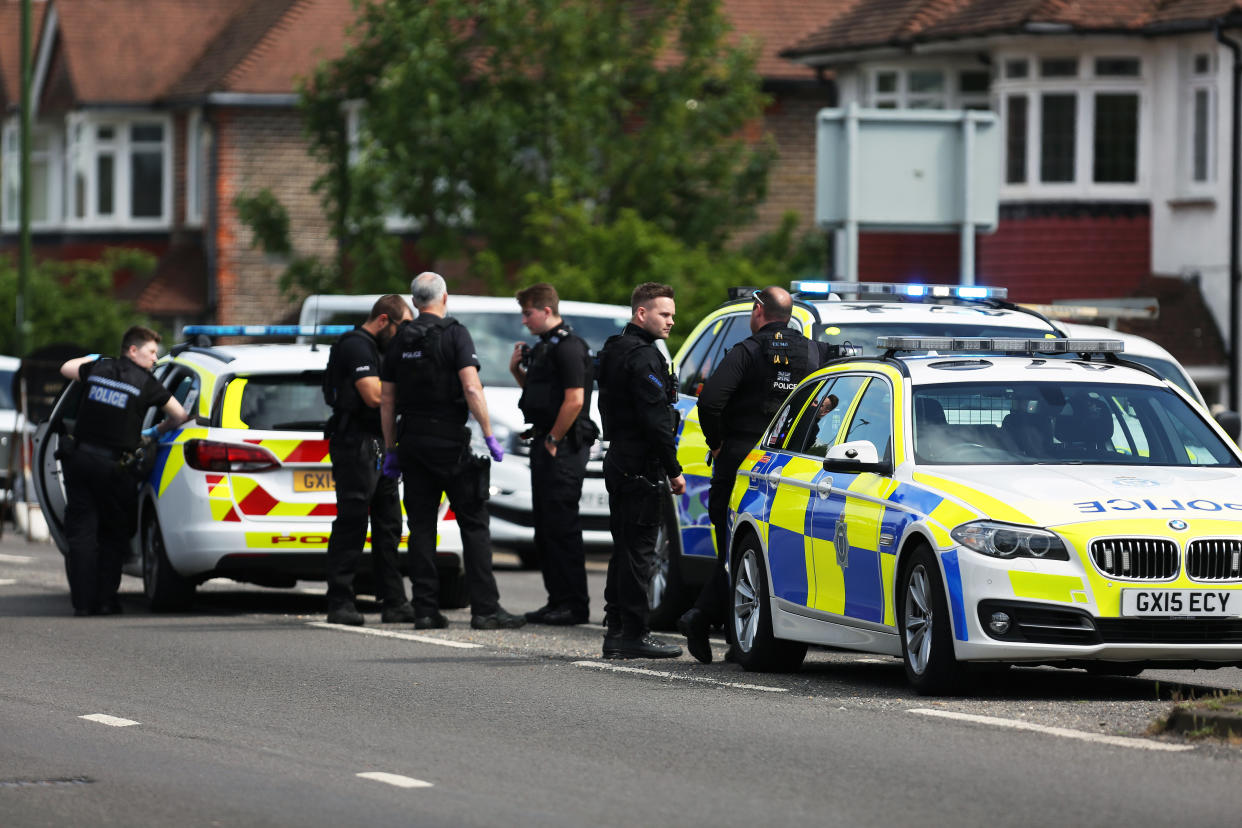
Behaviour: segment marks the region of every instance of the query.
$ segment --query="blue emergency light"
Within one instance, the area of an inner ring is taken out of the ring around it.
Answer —
[[[900,283],[832,281],[793,281],[790,290],[803,296],[828,296],[834,294],[838,296],[879,295],[890,295],[896,298],[954,298],[970,300],[1007,299],[1007,288],[966,285],[918,284]]]
[[[183,327],[182,334],[187,337],[202,335],[211,337],[220,336],[272,337],[311,336],[338,336],[354,329],[353,325],[189,325]]]

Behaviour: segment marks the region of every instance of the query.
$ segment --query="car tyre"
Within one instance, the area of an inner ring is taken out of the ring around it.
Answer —
[[[655,563],[648,586],[648,623],[651,629],[661,631],[675,631],[678,618],[690,605],[688,591],[681,576],[678,545],[674,539],[675,528],[670,519],[666,518],[658,530],[655,548]]]
[[[465,573],[460,569],[442,570],[438,571],[439,581],[439,605],[441,609],[460,609],[470,605],[469,586]]]
[[[153,612],[173,612],[187,610],[191,605],[196,587],[195,581],[184,577],[175,570],[169,561],[157,518],[153,514],[144,522],[142,538],[142,570],[144,593]]]
[[[756,538],[752,535],[746,535],[734,557],[731,617],[737,660],[745,670],[759,672],[795,672],[800,669],[807,651],[807,644],[777,639],[773,633],[771,603],[765,563]]]
[[[897,614],[904,667],[908,680],[921,695],[940,695],[958,688],[961,681],[953,646],[949,613],[943,581],[936,558],[928,547],[920,546],[911,553],[903,565],[899,582]]]

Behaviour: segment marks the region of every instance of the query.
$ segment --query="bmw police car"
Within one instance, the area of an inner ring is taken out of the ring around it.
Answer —
[[[957,687],[967,663],[1051,663],[1133,674],[1145,666],[1217,666],[1242,664],[1242,454],[1204,410],[1176,386],[1119,354],[1121,342],[993,336],[989,338],[891,337],[879,339],[880,357],[838,359],[800,382],[740,469],[731,502],[732,621],[740,661],[747,670],[795,670],[811,644],[902,656],[908,678],[920,693],[938,693]]]
[[[874,354],[876,338],[887,335],[1060,337],[1065,334],[1044,316],[1005,301],[1006,289],[979,286],[803,281],[792,284],[794,304],[790,325],[815,340],[859,348],[863,354]],[[678,458],[685,474],[686,492],[671,505],[669,522],[662,530],[658,546],[658,566],[649,591],[652,626],[669,630],[710,574],[717,551],[706,508],[711,471],[696,405],[700,391],[728,349],[750,335],[749,318],[753,303],[750,289],[738,289],[734,297],[708,314],[688,336],[672,362],[680,384],[679,410],[683,419],[678,437]]]
[[[152,610],[173,610],[187,608],[199,583],[216,576],[273,587],[292,587],[297,580],[324,580],[327,543],[336,511],[331,462],[322,430],[330,412],[322,399],[321,380],[330,348],[288,344],[211,345],[177,344],[155,367],[154,374],[195,419],[162,437],[147,460],[147,471],[141,483],[136,530],[125,572],[141,576]],[[63,525],[65,500],[57,452],[62,434],[71,434],[81,396],[80,383],[70,383],[35,436],[35,487],[51,533],[63,553],[67,548]],[[446,504],[442,503],[438,546],[442,606],[452,608],[468,604],[458,527]],[[189,326],[187,336],[290,336],[315,332],[298,326]],[[370,572],[369,541],[358,574],[364,592]],[[154,408],[145,414],[144,427],[157,423],[163,412]],[[319,327],[319,334],[341,334],[352,326]]]

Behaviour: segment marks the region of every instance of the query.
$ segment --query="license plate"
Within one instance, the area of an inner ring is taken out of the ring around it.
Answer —
[[[333,491],[335,487],[332,472],[327,470],[293,471],[293,488],[295,492],[310,492]]]
[[[608,506],[608,495],[606,491],[600,491],[596,492],[583,492],[580,498],[580,510],[607,510]]]
[[[1242,592],[1219,590],[1180,590],[1174,589],[1158,590],[1122,589],[1121,615],[1129,617],[1233,617],[1242,614]]]

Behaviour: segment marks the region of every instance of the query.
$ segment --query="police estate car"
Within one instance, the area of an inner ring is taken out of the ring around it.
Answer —
[[[979,286],[803,281],[791,285],[795,301],[790,325],[816,340],[859,348],[863,354],[874,354],[877,337],[887,335],[1061,337],[1064,333],[1042,315],[1005,302],[1006,289]],[[713,310],[692,330],[672,362],[680,383],[678,457],[685,473],[686,491],[669,509],[673,516],[662,529],[657,549],[657,568],[648,594],[653,626],[669,630],[710,573],[716,554],[715,543],[706,508],[711,471],[696,406],[699,392],[728,349],[750,335],[751,289],[738,289],[734,298]]]
[[[740,469],[731,504],[732,625],[742,666],[750,670],[795,670],[812,644],[901,656],[909,679],[922,694],[955,688],[968,662],[1053,663],[1133,674],[1147,665],[1218,666],[1242,663],[1242,454],[1200,406],[1173,384],[1118,355],[1120,341],[997,338],[891,337],[880,339],[881,357],[840,359],[807,377],[791,395]]]
[[[292,587],[297,580],[324,580],[326,548],[336,510],[331,461],[322,430],[330,412],[322,399],[321,380],[330,348],[291,344],[201,345],[177,344],[157,365],[153,373],[195,418],[161,438],[148,462],[150,470],[141,483],[136,531],[125,572],[143,577],[144,591],[154,611],[187,608],[199,583],[216,576],[272,587]],[[62,434],[71,434],[81,396],[80,383],[70,383],[35,438],[35,487],[55,542],[65,552],[64,493],[56,452]],[[455,608],[468,604],[458,527],[446,504],[442,503],[438,546],[442,607]],[[314,332],[297,326],[192,326],[185,329],[188,336],[291,336]],[[367,551],[359,571],[359,589],[365,593],[371,569]],[[144,427],[158,422],[163,412],[153,408],[145,415]],[[339,334],[352,327],[318,328],[320,334]]]

